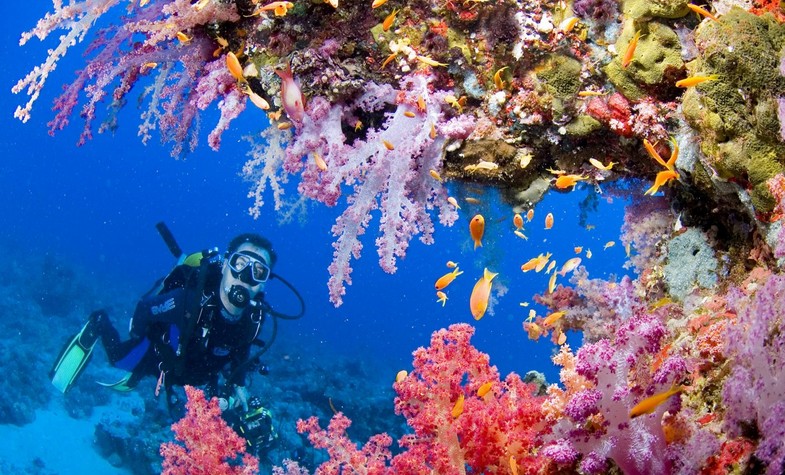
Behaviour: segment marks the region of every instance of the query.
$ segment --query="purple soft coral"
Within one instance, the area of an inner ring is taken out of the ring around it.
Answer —
[[[785,449],[781,443],[785,438],[785,403],[782,399],[785,392],[785,334],[781,329],[785,316],[785,276],[773,276],[757,291],[752,299],[748,299],[737,290],[729,305],[737,307],[738,319],[735,325],[729,326],[727,334],[727,356],[735,362],[723,389],[723,399],[727,407],[725,423],[732,436],[740,435],[743,428],[754,424],[760,434],[760,442],[755,455],[767,464],[767,474],[781,474],[785,465]]]
[[[346,283],[351,284],[351,260],[359,258],[363,246],[360,240],[370,222],[371,212],[381,208],[380,234],[376,241],[380,265],[388,273],[396,272],[397,259],[405,255],[410,240],[417,234],[425,244],[431,244],[434,227],[428,210],[438,206],[440,222],[448,226],[458,218],[454,208],[447,203],[447,194],[442,185],[429,174],[429,170],[440,170],[442,149],[446,137],[465,136],[473,121],[461,125],[443,121],[441,110],[445,93],[429,91],[429,77],[414,74],[402,80],[400,90],[384,85],[368,84],[364,94],[350,104],[328,104],[325,100],[314,99],[294,139],[287,149],[285,167],[289,173],[302,171],[301,194],[329,205],[336,205],[345,184],[354,187],[346,208],[331,230],[336,237],[333,263],[329,266],[330,278],[328,284],[331,301],[337,306],[341,305]],[[366,130],[365,138],[349,143],[341,127],[342,121],[355,111],[376,112],[384,109],[391,109],[381,127]],[[315,154],[322,156],[327,166],[322,169],[302,158]],[[419,112],[416,105],[418,96],[426,102],[426,109]]]

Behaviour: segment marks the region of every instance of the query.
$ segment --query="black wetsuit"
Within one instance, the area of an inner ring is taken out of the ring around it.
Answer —
[[[164,382],[167,387],[173,386],[217,384],[219,372],[225,368],[234,374],[231,383],[242,386],[246,384],[246,368],[242,364],[249,356],[251,345],[257,337],[263,321],[261,307],[247,307],[241,316],[235,320],[223,310],[219,295],[220,271],[214,267],[205,268],[210,274],[205,280],[204,291],[200,293],[196,287],[198,269],[180,265],[163,282],[163,290],[159,293],[143,297],[138,303],[133,317],[130,340],[121,341],[117,331],[105,317],[100,333],[103,345],[112,364],[133,373],[128,385],[133,386],[145,375],[160,377],[162,370],[165,374]],[[194,312],[197,318],[186,346],[179,342],[189,330],[188,319],[189,309]]]

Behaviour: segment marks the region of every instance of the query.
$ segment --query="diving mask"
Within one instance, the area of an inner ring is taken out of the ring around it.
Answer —
[[[241,251],[233,253],[229,258],[228,264],[233,273],[234,277],[240,280],[250,286],[255,286],[267,281],[271,273],[271,269],[262,257],[250,251]]]

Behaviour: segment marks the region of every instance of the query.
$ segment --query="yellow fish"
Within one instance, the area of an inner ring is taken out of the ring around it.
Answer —
[[[477,281],[473,289],[470,299],[470,309],[475,320],[480,320],[484,315],[487,309],[492,285],[492,281],[499,273],[494,273],[485,268],[483,276]]]
[[[482,397],[489,393],[492,387],[493,383],[491,382],[486,382],[478,388],[477,393],[477,397]]]

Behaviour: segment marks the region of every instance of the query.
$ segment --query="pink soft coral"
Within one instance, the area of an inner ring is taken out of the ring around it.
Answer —
[[[321,430],[313,418],[298,423],[298,428],[309,433],[309,438],[316,447],[327,449],[331,459],[318,469],[317,473],[339,473],[337,469],[354,469],[357,473],[384,474],[438,473],[444,475],[472,473],[537,473],[545,467],[545,459],[534,450],[538,446],[541,435],[547,432],[542,411],[543,398],[535,396],[536,387],[525,383],[514,372],[501,382],[497,369],[489,364],[489,357],[472,346],[469,341],[475,330],[468,324],[457,324],[433,333],[430,347],[415,350],[413,371],[393,386],[398,394],[395,401],[396,412],[404,416],[413,431],[399,440],[404,452],[394,457],[387,468],[382,462],[388,454],[389,437],[375,436],[361,452],[343,435],[349,421],[340,413],[334,416],[327,431]],[[462,410],[455,405],[461,398],[463,402]],[[374,450],[366,450],[370,443]]]

